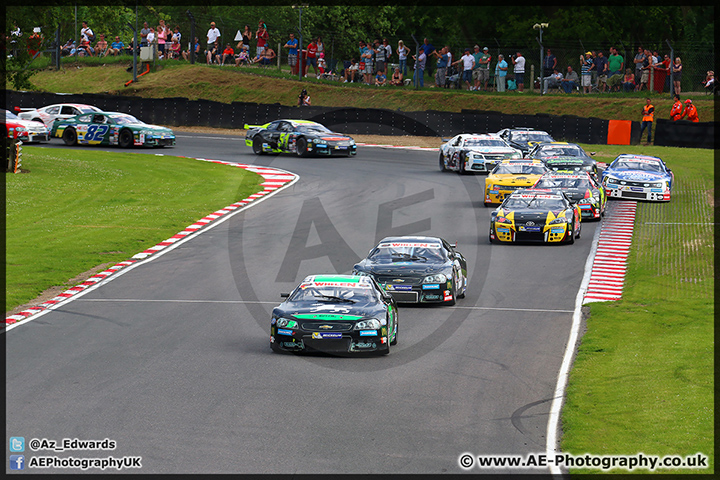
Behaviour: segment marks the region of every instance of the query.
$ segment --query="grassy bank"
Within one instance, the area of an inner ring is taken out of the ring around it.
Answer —
[[[563,431],[562,450],[575,454],[604,454],[690,455],[700,452],[710,457],[710,470],[661,470],[656,473],[714,473],[714,298],[714,194],[713,151],[644,147],[644,153],[661,156],[674,171],[676,180],[672,201],[667,204],[639,203],[623,298],[618,302],[592,303],[585,333],[570,378],[562,420]],[[603,151],[616,149],[618,154],[621,147],[602,147]],[[587,470],[578,470],[573,473],[591,473]]]
[[[242,199],[259,190],[262,177],[242,169],[177,157],[75,150],[68,151],[23,147],[23,169],[29,173],[6,174],[6,312],[31,300],[50,287],[75,285],[68,280],[99,265],[115,264],[168,238],[208,214]]]
[[[45,69],[32,76],[30,80],[37,90],[52,92],[77,93],[104,93],[155,98],[183,97],[193,100],[205,99],[228,103],[232,102],[279,103],[283,105],[296,105],[300,89],[307,88],[314,106],[373,108],[407,111],[433,110],[459,112],[463,109],[500,112],[507,114],[531,114],[574,115],[605,119],[640,120],[647,93],[579,95],[551,94],[543,96],[528,90],[524,93],[471,92],[427,87],[418,91],[410,87],[378,87],[327,81],[309,78],[301,82],[276,68],[193,65],[183,61],[170,60],[159,62],[155,69],[127,87],[123,86],[133,75],[126,71],[130,61],[128,56],[125,60],[105,59],[108,63],[98,65],[98,59],[90,59],[86,62],[68,63],[61,70]],[[693,94],[701,121],[714,121],[714,105],[712,96]],[[651,94],[658,118],[668,118],[673,101],[668,95]],[[425,85],[433,83],[426,78]]]

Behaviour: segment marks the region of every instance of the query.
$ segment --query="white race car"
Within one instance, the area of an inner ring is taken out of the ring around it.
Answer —
[[[523,156],[521,151],[511,147],[500,137],[494,134],[459,134],[449,140],[440,147],[439,166],[441,171],[453,170],[462,174],[471,172],[488,173],[502,160],[515,159],[521,159]]]
[[[46,142],[50,140],[49,129],[41,122],[20,119],[13,113],[5,109],[5,123],[9,126],[12,124],[18,132],[23,131],[19,138],[28,143],[37,142]]]
[[[53,123],[57,118],[64,119],[70,118],[84,113],[93,112],[102,112],[100,108],[91,105],[81,104],[57,104],[39,108],[26,108],[14,107],[19,119],[37,121],[44,123],[48,129],[52,129]]]

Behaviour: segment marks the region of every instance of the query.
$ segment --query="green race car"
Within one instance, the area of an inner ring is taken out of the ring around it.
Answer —
[[[251,146],[256,155],[268,153],[294,153],[301,157],[312,155],[335,156],[352,156],[356,154],[356,145],[353,139],[349,136],[333,132],[321,124],[312,121],[302,120],[277,120],[263,125],[244,125],[247,130],[245,142],[247,146]]]
[[[175,135],[170,128],[147,124],[128,114],[115,112],[91,112],[65,119],[58,119],[54,122],[50,137],[62,138],[66,145],[74,146],[78,144],[91,145],[118,145],[124,148],[128,148],[132,146],[154,146],[162,147],[175,145]]]

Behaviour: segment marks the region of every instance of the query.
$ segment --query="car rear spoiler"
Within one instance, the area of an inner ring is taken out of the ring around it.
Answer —
[[[258,128],[262,128],[264,126],[262,125],[254,125],[244,124],[244,129]]]
[[[29,107],[21,107],[15,106],[14,109],[15,112],[19,112],[35,110],[35,108]]]

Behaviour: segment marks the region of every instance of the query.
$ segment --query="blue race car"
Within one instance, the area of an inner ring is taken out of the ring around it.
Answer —
[[[602,173],[601,182],[610,198],[625,198],[650,201],[667,202],[671,200],[671,194],[674,177],[673,173],[659,157],[628,154],[620,154]]]

